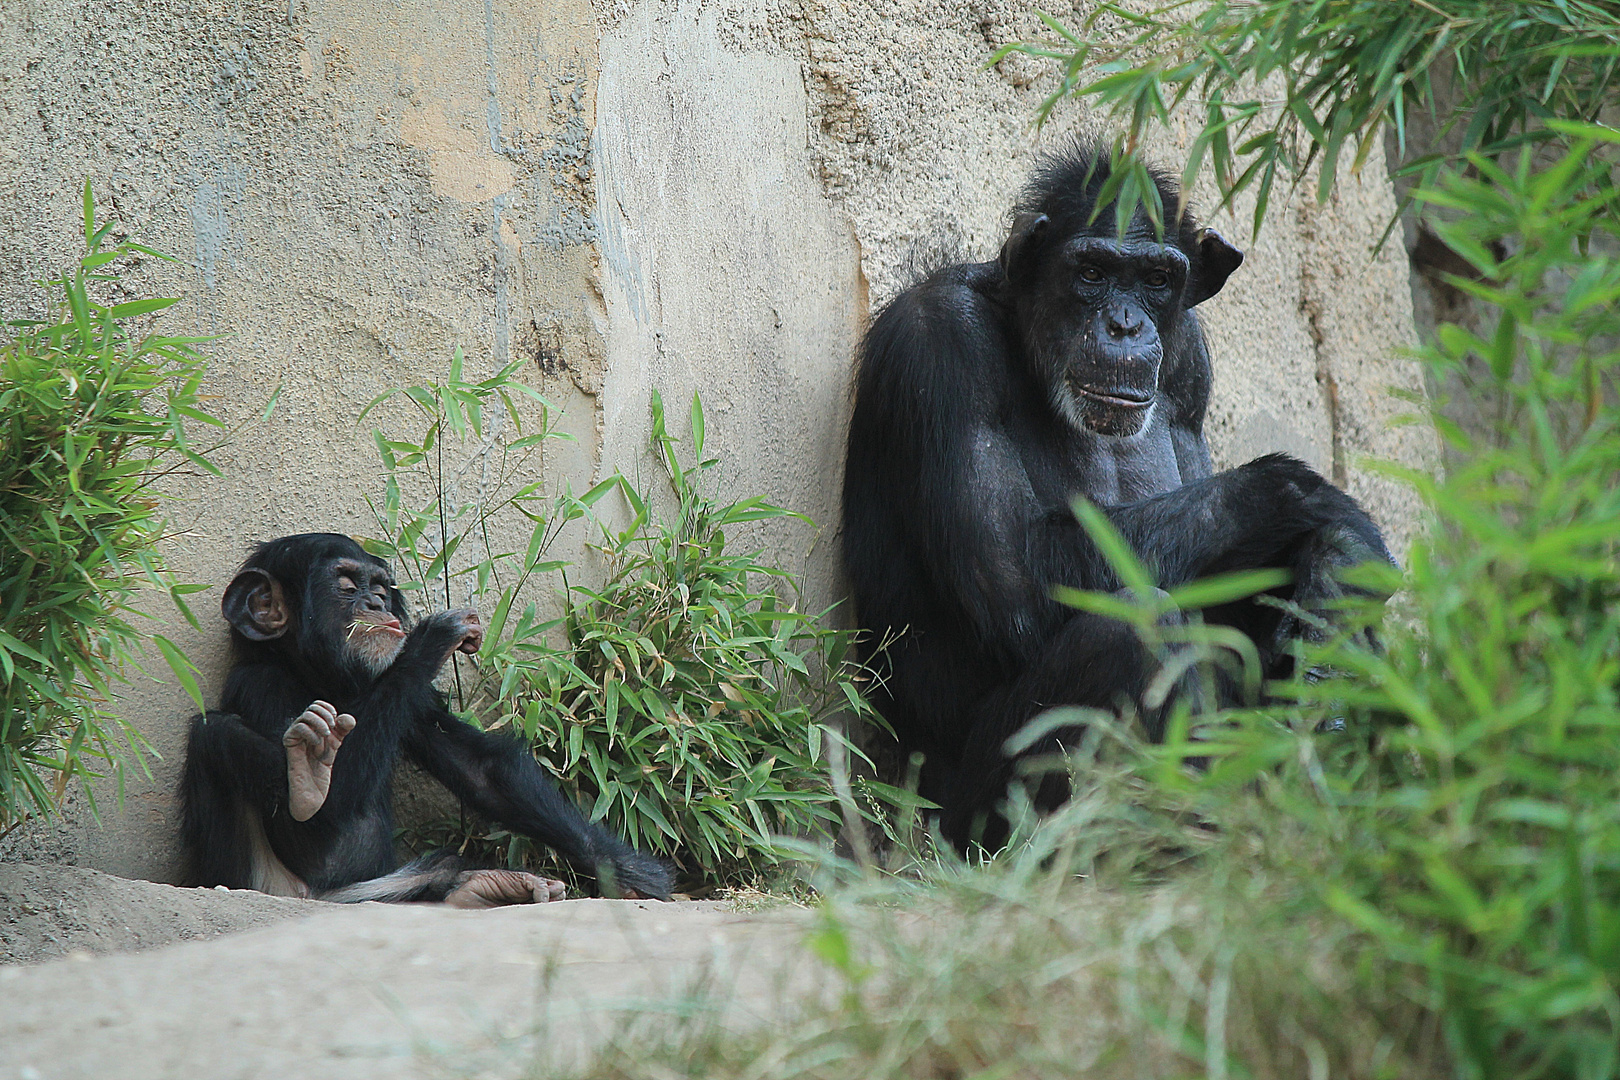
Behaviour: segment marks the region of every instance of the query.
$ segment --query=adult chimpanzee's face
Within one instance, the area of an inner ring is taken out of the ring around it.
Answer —
[[[394,610],[396,606],[392,576],[387,569],[369,561],[339,558],[330,562],[325,582],[314,583],[315,588],[325,591],[335,631],[343,636],[342,652],[374,677],[387,669],[402,647],[406,632]]]
[[[1150,235],[1118,238],[1081,234],[1052,245],[1040,278],[1032,284],[1033,303],[1025,306],[1024,341],[1043,372],[1054,407],[1073,424],[1108,436],[1132,436],[1144,428],[1156,403],[1166,335],[1181,311],[1190,262],[1179,248],[1157,242]]]

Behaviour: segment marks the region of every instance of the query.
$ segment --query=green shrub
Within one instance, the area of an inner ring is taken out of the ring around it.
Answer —
[[[130,322],[175,303],[171,298],[103,304],[91,299],[96,283],[114,281],[118,262],[138,253],[159,254],[134,243],[106,244],[113,223],[96,224],[89,184],[84,197],[84,237],[89,252],[73,269],[44,284],[59,295],[48,321],[12,320],[15,335],[0,348],[0,833],[31,814],[51,812],[73,776],[83,781],[109,767],[122,783],[124,768],[146,748],[140,734],[110,709],[113,688],[139,660],[143,638],[150,636],[172,669],[202,707],[190,666],[171,642],[136,629],[132,604],[144,585],[165,590],[189,619],[182,596],[201,587],[176,584],[165,574],[159,549],[167,533],[160,502],[162,478],[183,467],[218,472],[185,434],[187,421],[219,425],[199,404],[203,362],[191,346],[205,339],[132,334]]]
[[[1317,195],[1325,200],[1346,160],[1355,173],[1382,147],[1386,127],[1394,132],[1402,171],[1432,186],[1443,173],[1463,168],[1470,153],[1495,157],[1529,143],[1561,143],[1563,135],[1549,120],[1597,122],[1615,102],[1620,78],[1620,8],[1598,0],[1449,0],[1402,2],[1379,0],[1172,0],[1152,6],[1097,3],[1075,31],[1040,12],[1056,41],[1006,44],[990,62],[1015,52],[1058,61],[1063,75],[1039,111],[1042,120],[1068,95],[1090,98],[1122,121],[1109,188],[1123,195],[1117,208],[1122,229],[1140,200],[1157,216],[1158,196],[1136,151],[1150,126],[1169,123],[1174,107],[1196,102],[1204,117],[1185,164],[1183,191],[1208,162],[1225,206],[1243,189],[1255,190],[1254,231],[1260,232],[1275,182],[1298,183],[1317,165]],[[1440,141],[1454,134],[1455,152],[1409,144],[1408,122],[1424,114],[1436,119]],[[1620,184],[1594,176],[1614,212],[1620,212]]]
[[[1481,280],[1456,282],[1498,314],[1489,340],[1446,325],[1423,356],[1442,370],[1484,360],[1485,386],[1506,422],[1489,445],[1445,427],[1469,457],[1442,479],[1410,475],[1434,514],[1430,536],[1411,553],[1406,580],[1408,626],[1397,626],[1382,657],[1340,648],[1323,658],[1351,676],[1339,684],[1295,688],[1305,708],[1253,717],[1240,730],[1259,760],[1298,750],[1295,734],[1331,711],[1350,720],[1348,734],[1321,746],[1320,776],[1294,772],[1267,787],[1280,810],[1341,853],[1337,871],[1320,883],[1323,901],[1365,933],[1378,954],[1423,972],[1423,1005],[1438,1016],[1460,1077],[1620,1076],[1620,416],[1602,388],[1620,368],[1620,223],[1589,197],[1590,171],[1614,169],[1620,134],[1610,129],[1567,127],[1575,148],[1539,173],[1523,157],[1514,172],[1476,156],[1477,179],[1459,179],[1419,197],[1466,212],[1441,227],[1445,241],[1471,261]],[[1252,768],[1214,769],[1210,783],[1248,782]]]
[[[538,758],[591,817],[639,845],[674,857],[688,877],[718,884],[749,880],[777,863],[779,834],[826,833],[841,822],[824,751],[829,738],[840,755],[850,750],[834,722],[835,714],[869,715],[850,654],[851,634],[783,601],[797,592],[790,574],[728,547],[728,530],[763,520],[804,518],[754,497],[723,504],[700,489],[715,460],[703,458],[704,416],[696,398],[691,413],[694,464],[682,464],[655,394],[653,436],[674,500],[670,519],[658,520],[655,498],[618,474],[581,495],[547,495],[541,482],[526,480],[532,453],[554,434],[547,409],[539,430],[525,435],[511,394],[540,397],[514,379],[514,366],[479,384],[463,381],[459,352],[448,382],[399,391],[420,409],[429,426],[418,442],[375,437],[390,478],[377,518],[387,538],[369,546],[400,563],[415,589],[442,590],[448,605],[455,579],[492,610],[477,683],[463,695],[472,719],[513,730],[534,744]],[[624,529],[600,524],[601,586],[570,585],[550,553],[559,531],[616,490],[632,514]],[[437,826],[424,837],[434,843],[501,845],[513,866],[534,858],[527,840],[497,829],[471,837],[459,826]],[[471,499],[456,496],[451,481],[468,446],[489,463],[488,479]],[[524,552],[502,551],[492,538],[518,514],[530,535]],[[534,595],[536,585],[560,581],[559,618]],[[865,785],[872,799],[902,799],[903,794],[879,784]],[[486,413],[499,402],[505,428],[495,431]],[[430,492],[420,509],[410,506],[413,489]]]
[[[809,520],[755,498],[722,504],[702,492],[699,484],[716,459],[703,459],[705,422],[696,397],[691,411],[693,465],[680,462],[656,394],[653,403],[653,437],[676,501],[669,516],[658,521],[652,501],[621,476],[618,484],[634,515],[625,529],[603,526],[599,550],[608,574],[600,588],[573,586],[567,600],[563,651],[540,646],[535,636],[520,633],[509,662],[523,675],[510,701],[511,717],[574,796],[631,841],[673,855],[686,871],[727,883],[758,874],[776,859],[776,836],[833,832],[840,821],[823,754],[825,740],[843,738],[831,724],[834,714],[871,715],[854,682],[850,632],[827,627],[828,612],[804,613],[781,596],[796,597],[796,584],[784,571],[728,549],[726,532],[746,523],[785,518]]]

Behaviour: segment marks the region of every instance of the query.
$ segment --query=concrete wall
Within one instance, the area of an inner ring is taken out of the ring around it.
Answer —
[[[644,452],[652,390],[681,418],[694,389],[703,395],[727,493],[764,495],[816,518],[820,530],[782,526],[761,536],[781,563],[804,573],[810,604],[837,598],[836,510],[850,359],[867,315],[940,257],[987,258],[998,248],[1011,195],[1038,152],[1092,121],[1070,105],[1039,133],[1030,122],[1051,81],[1041,65],[1017,59],[981,68],[994,46],[1041,30],[1029,8],[1003,0],[748,0],[704,4],[674,0],[289,0],[103,5],[84,0],[14,0],[0,8],[0,308],[8,318],[41,310],[30,281],[73,257],[76,198],[85,175],[146,243],[183,256],[181,267],[148,261],[131,278],[143,295],[184,295],[165,329],[228,335],[209,350],[218,413],[239,430],[218,456],[225,479],[188,481],[171,508],[185,532],[171,554],[176,570],[193,580],[222,582],[251,541],[309,528],[375,533],[365,499],[381,491],[359,408],[384,388],[442,376],[457,344],[476,373],[520,357],[578,441],[547,450],[543,475],[579,489],[618,467],[655,478]],[[1218,465],[1236,464],[1270,448],[1292,450],[1350,487],[1403,547],[1414,515],[1412,499],[1358,467],[1368,453],[1425,465],[1433,446],[1414,429],[1392,431],[1386,386],[1420,389],[1418,372],[1395,356],[1412,334],[1407,272],[1399,253],[1367,254],[1393,204],[1376,162],[1323,208],[1298,195],[1252,240],[1245,206],[1211,221],[1251,252],[1249,261],[1206,313],[1218,374],[1209,432]],[[139,681],[120,703],[163,755],[98,828],[75,798],[60,823],[23,828],[0,846],[0,858],[58,859],[161,881],[174,875],[174,786],[188,701],[174,687]],[[225,658],[223,626],[198,634],[167,622],[216,688]],[[1172,132],[1157,150],[1175,164],[1188,133]],[[410,432],[407,413],[383,411],[380,423]],[[279,407],[266,424],[257,417],[279,383]],[[197,599],[211,613],[218,590]]]

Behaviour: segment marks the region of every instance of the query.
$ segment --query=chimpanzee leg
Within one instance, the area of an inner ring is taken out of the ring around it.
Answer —
[[[423,856],[388,874],[320,894],[319,899],[336,903],[383,902],[442,902],[454,907],[481,908],[561,900],[565,888],[562,882],[519,871],[475,868],[451,852],[441,851]]]
[[[182,834],[187,859],[186,878],[191,885],[255,888],[254,858],[268,853],[261,828],[254,832],[248,815],[267,817],[286,793],[286,755],[283,747],[248,728],[233,713],[211,712],[193,720],[181,784]]]
[[[1009,756],[1003,746],[1027,723],[1047,710],[1068,705],[1116,711],[1125,706],[1136,709],[1152,739],[1160,739],[1170,708],[1188,687],[1179,683],[1158,707],[1147,710],[1141,700],[1160,663],[1127,623],[1084,612],[1076,612],[1019,679],[985,700],[961,760],[982,766],[960,770],[953,797],[945,805],[941,823],[945,836],[961,850],[971,840],[993,852],[1005,843],[1009,825],[996,807],[1018,775],[1019,761],[1058,754],[1079,735],[1080,727],[1065,727],[1050,732],[1017,755]],[[1037,808],[1049,812],[1068,798],[1068,776],[1049,772],[1035,781],[1030,797]],[[1173,610],[1160,618],[1161,626],[1180,623],[1183,617]]]
[[[423,716],[405,737],[405,753],[480,814],[551,847],[577,869],[595,876],[606,892],[667,899],[673,889],[670,871],[661,861],[637,851],[586,820],[535,761],[527,747],[509,736],[482,732],[441,710]]]

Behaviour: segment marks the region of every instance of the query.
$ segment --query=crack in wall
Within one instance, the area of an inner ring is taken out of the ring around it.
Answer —
[[[1305,319],[1315,359],[1316,379],[1321,394],[1330,432],[1332,480],[1341,489],[1348,487],[1349,477],[1343,440],[1339,389],[1325,344],[1325,335],[1321,325],[1322,318],[1319,303],[1313,294],[1311,276],[1301,268],[1299,311]]]

